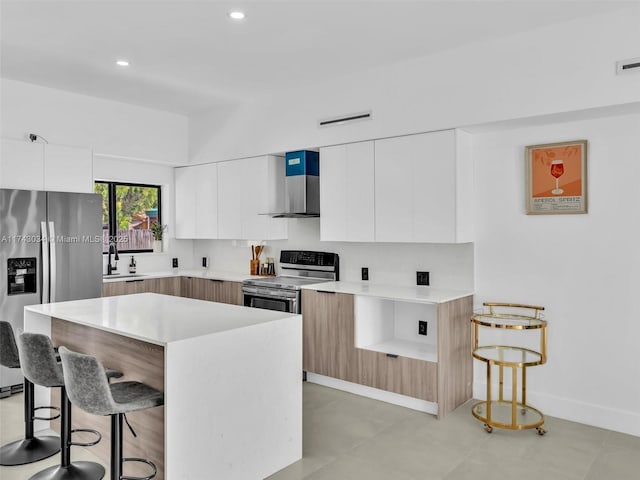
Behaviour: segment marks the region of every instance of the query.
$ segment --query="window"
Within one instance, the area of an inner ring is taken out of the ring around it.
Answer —
[[[161,216],[161,186],[151,185],[96,181],[94,188],[95,193],[101,194],[103,199],[102,223],[103,253],[108,253],[109,244],[112,240],[116,242],[118,251],[122,253],[137,252],[152,252],[154,239],[150,226],[155,223],[162,225]]]

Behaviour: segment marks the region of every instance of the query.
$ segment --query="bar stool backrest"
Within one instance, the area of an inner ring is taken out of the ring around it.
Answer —
[[[37,385],[48,387],[60,387],[64,386],[64,379],[62,369],[62,365],[56,361],[56,356],[53,346],[49,337],[45,335],[35,333],[25,332],[18,336],[18,347],[23,373],[28,380]]]
[[[0,321],[0,365],[9,368],[20,368],[19,354],[12,326],[8,321]]]
[[[59,352],[63,365],[64,381],[68,396],[72,403],[87,412],[97,415],[111,415],[117,408],[113,399],[104,368],[95,357],[74,352],[64,347],[60,347]]]

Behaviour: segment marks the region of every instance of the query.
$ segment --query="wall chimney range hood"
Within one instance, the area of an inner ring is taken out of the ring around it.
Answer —
[[[275,218],[299,218],[320,217],[319,180],[319,156],[318,152],[304,150],[286,153],[285,162],[285,211],[271,214]]]

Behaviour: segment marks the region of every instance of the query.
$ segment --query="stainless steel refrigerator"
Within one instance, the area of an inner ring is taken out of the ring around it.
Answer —
[[[28,305],[100,297],[102,284],[102,197],[96,194],[53,192],[0,189],[0,319],[11,323],[15,331],[23,328],[23,308]],[[0,367],[0,396],[7,396],[12,390],[19,390],[23,380],[19,370]]]

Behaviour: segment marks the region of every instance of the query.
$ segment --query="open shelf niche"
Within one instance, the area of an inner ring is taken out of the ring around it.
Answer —
[[[355,340],[357,348],[433,362],[437,362],[437,328],[436,305],[393,300],[367,296],[355,296]],[[427,336],[418,334],[419,321],[427,321]]]

